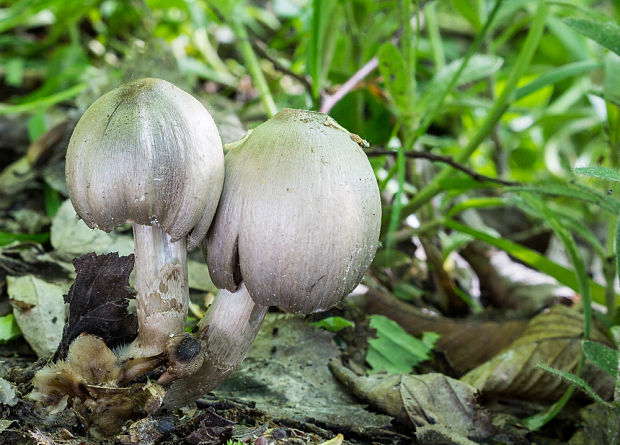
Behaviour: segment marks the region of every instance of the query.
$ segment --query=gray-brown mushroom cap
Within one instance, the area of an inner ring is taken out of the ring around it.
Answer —
[[[360,281],[376,252],[379,236],[381,208],[378,186],[368,159],[357,142],[359,138],[343,129],[332,118],[320,113],[297,110],[285,110],[257,128],[225,156],[226,171],[224,187],[216,216],[203,245],[212,279],[218,287],[234,291],[242,280],[256,304],[279,306],[295,312],[308,313],[325,310],[333,306],[351,291]]]
[[[214,122],[207,110],[195,98],[168,82],[160,79],[147,78],[127,83],[101,97],[89,107],[76,126],[67,150],[66,177],[70,197],[77,212],[89,227],[109,231],[128,221],[144,225],[159,224],[175,241],[189,235],[188,248],[197,245],[204,236],[212,220],[221,190],[224,174],[222,144]]]

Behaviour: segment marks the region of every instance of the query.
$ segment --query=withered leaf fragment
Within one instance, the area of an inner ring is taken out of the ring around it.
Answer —
[[[129,277],[134,265],[134,255],[120,257],[117,253],[101,255],[90,253],[73,260],[76,271],[76,279],[65,298],[65,302],[70,304],[68,321],[64,328],[61,342],[53,360],[64,359],[67,355],[70,343],[82,333],[87,333],[100,337],[109,348],[132,341],[137,336],[137,320],[135,314],[128,314],[127,309],[129,299],[133,298],[134,294],[129,285]]]
[[[477,388],[485,397],[506,398],[518,398],[528,400],[557,400],[567,388],[566,382],[538,367],[537,364],[544,364],[565,372],[575,373],[582,348],[583,322],[583,315],[575,309],[561,305],[557,305],[531,319],[526,328],[515,341],[491,359],[464,375],[460,380]],[[586,362],[583,373],[585,379],[600,396],[607,400],[613,393],[614,380],[603,371]],[[601,344],[611,346],[611,342],[604,331],[598,324],[594,323],[590,339]]]
[[[476,388],[470,385],[438,373],[415,375],[393,374],[377,374],[369,376],[358,376],[333,358],[329,363],[330,370],[339,381],[344,384],[357,396],[382,411],[396,418],[399,423],[415,431],[417,443],[424,444],[472,444],[489,438],[496,432],[488,413],[478,405]]]

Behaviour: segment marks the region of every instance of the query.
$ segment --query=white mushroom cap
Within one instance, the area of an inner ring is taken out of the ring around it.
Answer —
[[[175,241],[189,235],[188,247],[195,247],[204,236],[215,213],[223,182],[224,169],[222,144],[212,117],[197,99],[162,79],[146,78],[127,83],[101,97],[90,106],[78,123],[72,135],[67,152],[66,177],[70,197],[77,212],[89,227],[109,231],[128,221],[144,225],[159,224]]]
[[[331,118],[321,113],[286,109],[254,130],[229,151],[225,158],[226,168],[224,187],[216,216],[203,244],[212,279],[218,287],[235,291],[242,280],[256,304],[280,306],[292,312],[308,313],[326,310],[346,296],[359,282],[374,256],[378,243],[381,215],[381,205],[378,187],[373,171],[365,154],[358,144],[359,138],[343,129]]]

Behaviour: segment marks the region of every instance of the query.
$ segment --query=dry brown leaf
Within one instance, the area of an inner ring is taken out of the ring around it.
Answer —
[[[558,305],[532,319],[519,338],[492,359],[466,374],[461,380],[474,386],[487,395],[542,400],[550,400],[558,398],[566,388],[566,384],[555,376],[537,367],[540,363],[567,372],[574,372],[580,357],[583,328],[583,315],[576,310],[565,306]],[[613,379],[596,367],[587,365],[583,375],[596,391],[605,398],[609,397],[613,390]],[[602,330],[594,324],[591,335],[591,340],[611,346],[610,340]]]
[[[379,374],[366,377],[357,376],[337,360],[331,359],[329,367],[339,380],[350,388],[355,395],[379,409],[394,417],[403,424],[416,429],[416,437],[420,440],[426,437],[449,436],[450,442],[444,443],[469,444],[472,440],[485,439],[495,433],[488,416],[476,403],[476,389],[472,386],[438,373],[419,375],[384,375]],[[425,441],[421,443],[433,443]]]

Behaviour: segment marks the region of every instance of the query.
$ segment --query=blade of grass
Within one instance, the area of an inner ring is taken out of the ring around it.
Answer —
[[[45,243],[49,239],[50,235],[49,233],[29,234],[16,233],[4,232],[0,232],[0,246],[4,246],[16,241],[20,241],[33,242],[40,244]]]
[[[584,341],[588,340],[590,335],[592,319],[592,301],[590,292],[591,288],[585,265],[572,235],[564,226],[542,199],[533,195],[525,194],[523,197],[529,205],[539,210],[555,234],[560,240],[564,246],[574,268],[577,280],[578,290],[581,296],[584,321],[583,336]],[[565,393],[552,407],[536,415],[523,420],[524,424],[531,429],[537,429],[543,426],[551,420],[561,411],[572,395],[571,387]],[[585,356],[582,350],[575,373],[575,377],[579,379],[585,360]]]
[[[425,116],[418,128],[416,130],[413,136],[415,140],[426,132],[433,121],[437,113],[441,108],[448,94],[453,90],[457,83],[459,78],[463,72],[471,58],[478,50],[481,44],[489,31],[497,13],[501,5],[502,1],[497,1],[494,7],[491,11],[485,24],[481,31],[477,34],[475,39],[470,46],[459,68],[454,74],[443,90],[439,94],[439,99],[435,102],[433,107],[429,110],[424,110]]]
[[[400,217],[402,206],[402,197],[405,179],[405,169],[406,165],[404,151],[404,147],[399,147],[397,154],[397,171],[398,189],[394,197],[390,220],[386,237],[386,249],[390,250],[394,242],[394,235],[400,223]]]
[[[512,102],[518,82],[525,73],[542,37],[548,12],[548,7],[544,0],[538,0],[538,6],[528,34],[506,83],[505,88],[495,102],[478,130],[463,149],[455,156],[455,161],[461,163],[467,160],[484,140],[493,130],[496,124]],[[441,180],[453,173],[452,168],[445,168],[403,208],[404,213],[410,214],[429,201],[441,191],[439,184]]]
[[[585,60],[562,66],[548,71],[541,75],[531,82],[516,90],[514,100],[518,100],[547,86],[555,84],[565,79],[583,74],[601,67],[603,63],[591,60]]]
[[[505,251],[510,255],[531,267],[544,273],[554,278],[560,283],[576,291],[579,291],[579,284],[574,272],[569,269],[554,262],[537,252],[513,242],[489,234],[462,224],[452,219],[446,219],[445,222],[446,227],[469,235]],[[590,296],[592,296],[592,300],[601,304],[605,304],[605,290],[603,286],[589,279]],[[616,296],[616,301],[620,301],[618,296]]]
[[[51,106],[69,99],[76,96],[86,89],[87,85],[86,83],[81,83],[72,87],[54,94],[28,102],[17,105],[0,104],[0,115],[30,112],[36,110]]]
[[[275,103],[264,76],[258,59],[250,42],[245,26],[235,17],[231,17],[228,23],[237,39],[239,47],[246,65],[255,84],[268,117],[273,117],[278,111]]]

